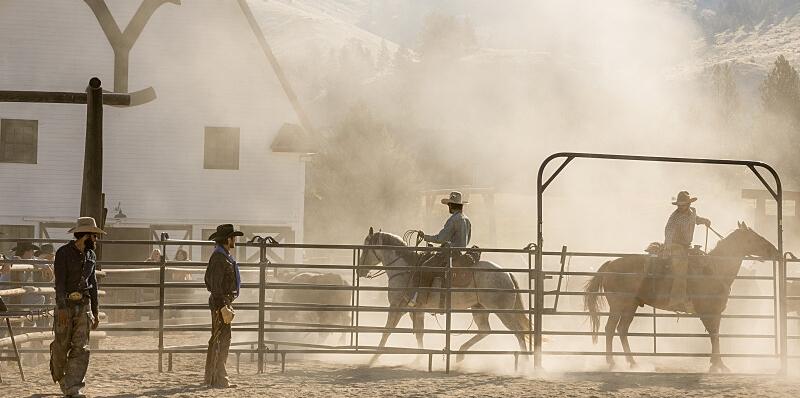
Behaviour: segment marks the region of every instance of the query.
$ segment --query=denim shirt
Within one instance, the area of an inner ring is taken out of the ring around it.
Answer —
[[[457,211],[449,217],[441,231],[435,235],[425,235],[424,239],[429,242],[443,244],[447,242],[453,247],[467,247],[471,238],[471,223],[467,216],[460,211]]]

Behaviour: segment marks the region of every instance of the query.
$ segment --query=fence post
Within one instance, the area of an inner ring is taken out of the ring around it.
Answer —
[[[778,298],[780,310],[779,317],[779,333],[775,333],[780,337],[781,342],[780,359],[781,364],[780,375],[785,376],[788,372],[788,345],[787,308],[787,263],[785,255],[781,255],[781,257],[778,261],[778,278],[777,282],[778,292]]]
[[[449,248],[447,248],[448,261],[447,266],[445,282],[446,289],[446,335],[445,333],[446,340],[445,344],[446,366],[446,373],[449,374],[450,370],[451,344],[451,324],[452,320],[451,305],[451,293],[453,251]]]
[[[166,259],[166,240],[169,239],[169,235],[165,232],[160,235],[162,253],[160,261],[159,284],[159,322],[158,320],[159,328],[158,359],[159,360],[158,369],[159,373],[163,372],[164,335],[164,316],[165,294]]]
[[[355,294],[355,306],[356,304],[355,313],[355,339],[356,351],[358,351],[360,346],[360,335],[359,331],[360,325],[360,277],[357,276],[355,286],[356,287]],[[359,259],[360,257],[360,249],[358,249],[359,253]]]
[[[359,348],[358,339],[358,329],[359,319],[358,304],[360,280],[357,274],[357,268],[360,264],[360,249],[353,249],[353,263],[354,267],[352,271],[351,310],[351,317],[350,324],[351,328],[350,333],[350,344],[351,346],[355,345],[355,349],[357,352]]]
[[[528,337],[528,349],[533,351],[534,340],[533,329],[533,319],[534,315],[533,310],[534,309],[533,294],[532,292],[533,288],[530,276],[532,275],[532,269],[533,263],[532,259],[531,250],[536,248],[533,244],[529,244],[526,248],[528,251],[528,274],[527,278],[528,292],[528,322],[529,326]]]
[[[265,309],[265,296],[266,267],[268,263],[266,255],[266,247],[264,239],[258,239],[260,253],[259,270],[259,320],[258,343],[258,364],[257,371],[259,374],[263,373],[265,348],[264,337]]]
[[[534,306],[534,366],[537,370],[542,368],[542,318],[544,303],[544,297],[543,264],[543,254],[542,237],[540,232],[537,242],[535,260],[535,282],[534,295],[535,295]]]

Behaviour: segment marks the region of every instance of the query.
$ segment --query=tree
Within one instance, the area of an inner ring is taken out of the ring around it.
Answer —
[[[376,60],[376,67],[379,72],[382,72],[388,68],[391,64],[391,55],[387,46],[386,40],[382,38],[380,51]]]
[[[740,100],[735,79],[733,73],[733,69],[730,63],[716,65],[711,69],[710,78],[712,100],[716,106],[717,111],[717,115],[722,121],[730,123],[735,119],[740,109]]]
[[[359,104],[353,107],[334,130],[321,150],[312,160],[309,167],[306,201],[306,240],[348,243],[354,243],[365,236],[370,225],[397,233],[419,226],[421,181],[412,156],[393,137],[382,122],[376,119],[366,106]]]
[[[783,55],[780,55],[761,86],[761,97],[764,110],[771,114],[785,117],[794,122],[800,122],[800,78],[797,71],[793,68]]]

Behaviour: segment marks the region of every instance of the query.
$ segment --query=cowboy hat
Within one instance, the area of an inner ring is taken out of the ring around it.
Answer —
[[[92,217],[79,217],[76,222],[76,226],[67,231],[70,233],[87,233],[102,234],[106,234],[106,232],[99,228],[96,223],[95,219]]]
[[[441,199],[441,203],[444,204],[457,204],[461,205],[470,203],[467,201],[463,201],[461,192],[456,191],[452,191],[449,196],[448,198]]]
[[[20,251],[39,250],[40,248],[32,243],[31,242],[23,241],[19,241],[15,247],[10,250],[14,252]]]
[[[240,231],[235,230],[232,224],[224,224],[217,226],[216,231],[210,236],[208,240],[215,240],[213,241],[219,240],[226,239],[232,236],[244,236],[244,234]]]
[[[39,256],[42,254],[54,254],[55,250],[53,244],[47,243],[48,244],[43,244],[40,249],[35,252],[35,256]]]
[[[698,199],[695,197],[691,197],[689,193],[686,191],[682,191],[678,193],[677,198],[671,203],[674,205],[684,205],[692,203],[696,201]]]

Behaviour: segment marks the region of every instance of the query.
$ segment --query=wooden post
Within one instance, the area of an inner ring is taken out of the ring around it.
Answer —
[[[82,192],[80,208],[80,216],[87,216],[94,217],[99,226],[103,224],[102,184],[103,168],[103,95],[100,81],[96,76],[89,80],[89,85],[86,90],[87,94],[87,115]]]

